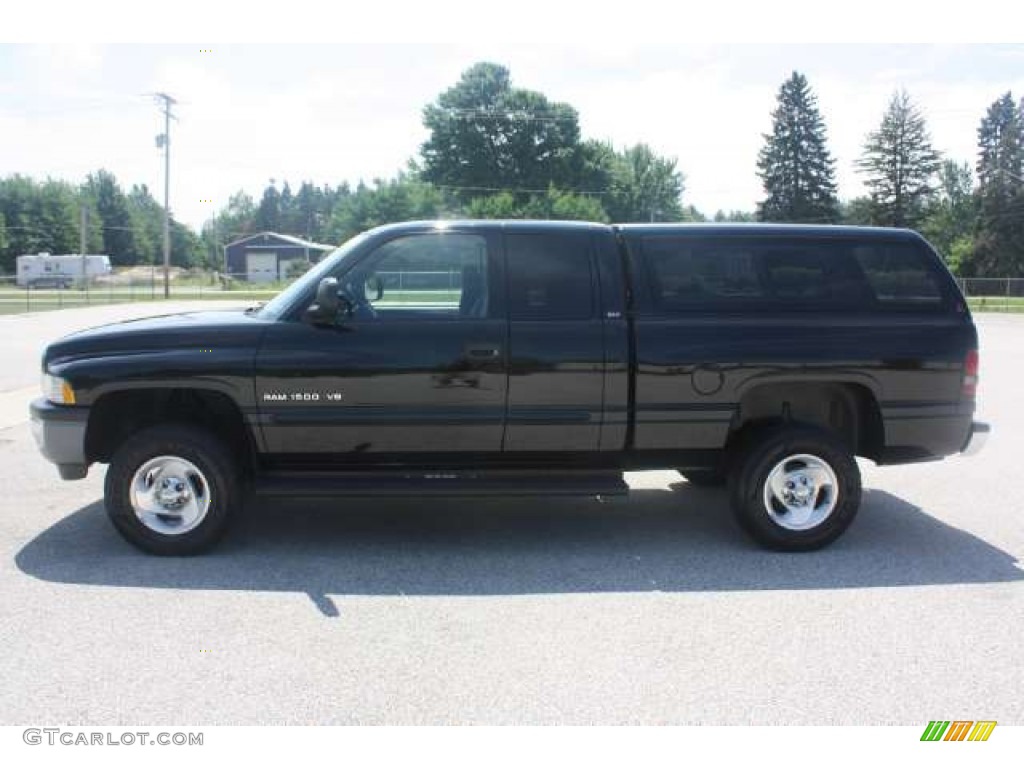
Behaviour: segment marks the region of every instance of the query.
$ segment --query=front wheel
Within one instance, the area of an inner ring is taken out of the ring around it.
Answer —
[[[766,431],[750,441],[735,463],[731,479],[731,503],[738,522],[756,541],[769,548],[788,551],[814,550],[825,546],[840,536],[851,524],[859,508],[861,495],[861,478],[855,459],[843,442],[824,430],[800,426],[783,426]]]
[[[211,548],[224,533],[240,497],[235,466],[223,444],[207,431],[187,425],[159,425],[135,433],[117,450],[109,466],[105,480],[105,502],[109,518],[121,535],[135,546],[149,553],[161,555],[193,555]]]

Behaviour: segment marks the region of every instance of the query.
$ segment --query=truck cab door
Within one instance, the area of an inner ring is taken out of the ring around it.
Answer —
[[[500,454],[504,427],[507,384],[506,350],[507,332],[499,235],[493,231],[430,228],[421,232],[405,232],[375,244],[346,271],[336,275],[352,309],[328,328],[298,321],[277,323],[266,335],[257,360],[257,398],[268,452],[275,454],[318,454],[322,459],[350,464],[386,461],[391,457],[434,464],[462,454],[477,457]]]
[[[513,452],[558,453],[599,450],[604,404],[605,346],[598,276],[591,234],[587,229],[570,230],[542,227],[535,230],[516,226],[505,231],[506,271],[508,276],[509,354],[508,412],[504,443],[505,454]]]

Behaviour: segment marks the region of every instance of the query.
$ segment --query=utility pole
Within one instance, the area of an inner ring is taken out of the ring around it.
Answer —
[[[162,102],[162,109],[165,120],[165,129],[163,134],[157,136],[156,145],[164,149],[165,168],[163,242],[163,271],[164,293],[165,299],[169,298],[170,237],[169,181],[170,159],[170,121],[174,116],[171,112],[172,107],[177,101],[166,93],[158,93],[154,96]]]

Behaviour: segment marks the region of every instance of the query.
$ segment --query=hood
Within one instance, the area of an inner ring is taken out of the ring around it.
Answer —
[[[75,332],[48,345],[43,358],[44,366],[54,362],[63,362],[91,356],[103,356],[111,354],[142,354],[164,351],[247,345],[255,346],[269,322],[253,314],[246,314],[244,309],[231,310],[201,311],[157,316],[117,322]]]

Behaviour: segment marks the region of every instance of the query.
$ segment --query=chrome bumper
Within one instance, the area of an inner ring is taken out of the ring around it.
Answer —
[[[965,456],[972,456],[981,451],[988,439],[990,432],[990,425],[983,422],[973,422],[970,429],[967,439],[961,450],[961,454]]]

